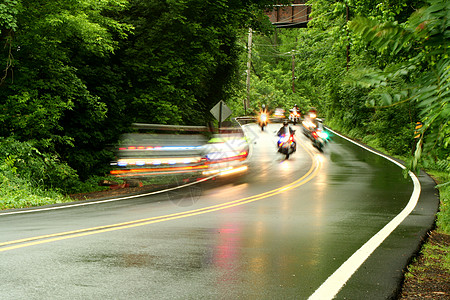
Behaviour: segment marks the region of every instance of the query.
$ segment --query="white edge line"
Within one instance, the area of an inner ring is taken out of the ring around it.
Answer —
[[[166,192],[182,188],[199,183],[203,182],[217,176],[217,174],[212,175],[197,181],[167,189],[155,191],[153,192],[142,194],[133,195],[129,196],[103,200],[81,203],[65,205],[56,206],[44,208],[31,209],[25,210],[20,210],[8,212],[0,213],[0,216],[6,215],[30,213],[46,211],[62,209],[76,207],[91,205],[124,200],[129,199],[148,196]],[[241,127],[243,126],[239,124]]]
[[[211,176],[207,177],[197,181],[178,186],[162,190],[155,191],[147,193],[115,198],[89,202],[73,204],[50,207],[34,209],[13,211],[11,212],[0,213],[0,216],[5,215],[19,214],[30,213],[62,209],[90,205],[118,201],[135,198],[148,196],[166,192],[182,188],[202,182],[203,182],[217,176],[216,174]]]
[[[418,201],[421,191],[420,183],[416,175],[409,171],[408,173],[414,184],[414,189],[409,201],[405,208],[393,219],[359,249],[332,274],[308,299],[311,300],[316,300],[333,299],[350,278],[356,271],[379,246],[404,220],[414,209]],[[374,151],[328,128],[333,133],[355,144],[394,163],[404,170],[406,167],[389,157]]]

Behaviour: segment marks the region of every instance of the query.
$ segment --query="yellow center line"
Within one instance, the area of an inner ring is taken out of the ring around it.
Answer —
[[[220,204],[183,212],[148,218],[114,224],[83,229],[64,232],[27,238],[0,243],[0,247],[7,246],[0,249],[1,252],[46,243],[68,239],[119,230],[136,227],[172,220],[208,213],[233,207],[257,201],[288,191],[308,182],[316,176],[322,165],[320,160],[314,160],[307,173],[300,178],[289,184],[270,191]],[[313,156],[308,152],[311,157]]]

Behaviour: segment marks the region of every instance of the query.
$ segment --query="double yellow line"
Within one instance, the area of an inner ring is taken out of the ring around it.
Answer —
[[[143,219],[120,223],[83,229],[58,233],[33,237],[5,242],[0,243],[0,252],[3,252],[16,249],[47,243],[102,233],[130,228],[142,226],[156,223],[199,215],[225,209],[241,205],[257,201],[291,190],[306,183],[315,177],[320,169],[322,164],[321,160],[316,157],[307,173],[295,181],[289,184],[273,190],[259,194],[236,200],[203,208],[177,213]]]

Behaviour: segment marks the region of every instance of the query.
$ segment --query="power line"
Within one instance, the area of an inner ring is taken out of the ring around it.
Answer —
[[[279,28],[284,27],[289,27],[302,24],[305,24],[309,22],[309,19],[308,21],[304,21],[293,23],[291,23],[283,25],[278,24],[276,23],[272,23],[275,25]]]

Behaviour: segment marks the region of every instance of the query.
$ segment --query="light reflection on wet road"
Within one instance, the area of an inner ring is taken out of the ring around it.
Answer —
[[[164,195],[86,207],[18,216],[0,216],[0,243],[21,238],[98,226],[200,209],[266,192],[291,183],[306,174],[313,164],[312,156],[319,156],[321,168],[312,180],[279,194],[253,202],[206,213],[147,225],[0,252],[0,278],[1,296],[7,299],[182,299],[306,299],[353,253],[403,209],[410,197],[413,187],[409,178],[405,179],[400,168],[335,136],[323,154],[317,152],[297,129],[297,138],[309,152],[301,148],[287,161],[277,155],[275,147],[277,125],[271,123],[265,132],[260,133],[255,125],[248,127],[254,134],[248,174],[238,177],[213,181],[196,187],[197,198],[190,207],[177,206]]]

